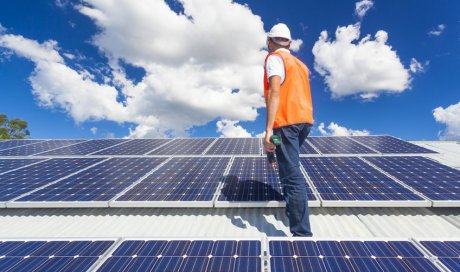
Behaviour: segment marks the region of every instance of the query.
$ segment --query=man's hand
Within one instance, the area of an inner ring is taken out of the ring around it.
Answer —
[[[270,141],[271,136],[273,135],[273,131],[271,130],[267,130],[265,134],[264,144],[266,152],[274,152],[276,148],[276,146],[272,143]]]

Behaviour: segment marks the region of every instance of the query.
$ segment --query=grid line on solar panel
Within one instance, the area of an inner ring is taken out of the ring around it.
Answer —
[[[231,166],[229,172],[224,181],[218,199],[221,202],[271,202],[269,201],[279,202],[284,201],[281,184],[279,179],[277,170],[272,169],[264,157],[235,157]],[[307,189],[307,195],[309,200],[317,200],[307,183],[305,181],[305,185]]]
[[[313,185],[324,201],[423,201],[424,199],[410,190],[382,173],[357,157],[313,157],[309,158],[301,158],[300,161]]]
[[[139,271],[139,269],[143,271],[249,271],[262,271],[261,253],[261,242],[257,240],[168,240],[125,240],[98,269],[97,271]]]
[[[213,138],[197,138],[193,139],[175,139],[168,143],[148,153],[148,155],[200,155],[204,153],[204,151],[216,140]]]
[[[98,158],[57,158],[41,162],[19,169],[1,175],[0,182],[0,190],[2,193],[0,196],[0,201],[9,201],[22,195],[57,181],[60,179],[75,173],[96,163],[102,160]]]
[[[80,143],[73,145],[48,151],[35,154],[36,155],[44,156],[51,155],[85,155],[93,153],[97,151],[128,141],[124,139],[104,139],[102,140],[91,140]]]
[[[271,271],[439,271],[439,268],[412,243],[408,241],[367,241],[345,240],[340,241],[328,240],[303,240],[297,239],[292,241],[288,240],[269,240],[269,254]]]
[[[23,140],[0,140],[0,150],[3,150],[13,148],[20,146],[33,144],[36,143],[45,141],[43,140],[35,140],[25,139]]]
[[[9,172],[14,170],[22,168],[29,165],[43,161],[45,159],[1,159],[0,157],[0,175],[3,173]]]
[[[95,205],[90,202],[101,202],[104,207],[108,205],[108,201],[115,197],[119,193],[143,177],[158,165],[166,159],[162,158],[146,158],[139,157],[135,158],[112,158],[104,161],[94,166],[46,187],[20,198],[9,204],[17,206],[21,202],[28,202],[37,203],[35,202],[62,203],[65,207],[65,202],[84,202],[80,205],[84,205],[89,202],[87,205]]]
[[[211,158],[201,157],[176,157],[168,161],[147,177],[143,179],[132,188],[125,192],[120,196],[116,198],[115,202],[128,201],[128,202],[135,201],[161,202],[178,201],[182,202],[195,201],[212,201],[229,162],[231,158],[225,157],[215,157]],[[211,207],[213,202],[210,202]]]
[[[206,153],[206,155],[245,155],[243,154],[252,155],[261,155],[260,142],[260,138],[218,138],[212,146]]]
[[[10,149],[0,151],[0,156],[27,156],[59,148],[76,144],[87,140],[47,140],[49,141],[44,141],[28,145],[25,145]]]
[[[418,156],[387,156],[383,157],[365,157],[363,158],[383,171],[417,191],[433,201],[433,205],[443,205],[440,203],[451,201],[455,203],[460,200],[460,170],[446,166],[427,158]]]
[[[300,154],[319,154],[319,153],[308,141],[304,141],[300,148]]]
[[[399,139],[391,136],[350,136],[350,138],[360,143],[380,152],[384,154],[403,154],[432,153],[438,153],[433,151],[405,141]]]
[[[424,241],[418,241],[418,243],[426,249],[431,255],[435,256],[438,261],[440,262],[451,271],[460,271],[460,240],[440,241],[426,240]]]
[[[376,153],[376,152],[362,145],[361,144],[346,137],[331,137],[325,136],[323,137],[308,137],[306,141],[307,141],[319,151],[323,154],[372,154]]]
[[[162,146],[172,140],[168,139],[134,139],[124,143],[90,154],[93,155],[143,155],[148,153],[153,150]]]

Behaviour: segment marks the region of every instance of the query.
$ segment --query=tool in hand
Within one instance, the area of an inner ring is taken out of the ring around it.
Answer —
[[[276,160],[274,152],[267,152],[267,157],[269,162],[275,170],[276,164]],[[270,142],[274,144],[275,146],[279,146],[281,143],[281,139],[280,137],[276,135],[272,135],[270,138]]]

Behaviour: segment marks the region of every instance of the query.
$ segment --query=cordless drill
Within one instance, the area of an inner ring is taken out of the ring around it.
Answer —
[[[269,162],[275,170],[276,163],[276,160],[274,152],[267,152],[267,157]],[[281,143],[281,139],[280,137],[276,135],[272,135],[270,139],[270,142],[274,144],[275,146],[279,146]]]

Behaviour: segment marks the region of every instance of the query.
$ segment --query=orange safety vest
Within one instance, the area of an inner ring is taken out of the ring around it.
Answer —
[[[313,110],[308,71],[307,66],[294,56],[287,52],[284,52],[280,50],[280,51],[269,53],[265,60],[264,71],[264,93],[265,101],[268,102],[268,94],[269,85],[266,68],[266,64],[268,57],[274,54],[280,56],[283,60],[285,68],[285,79],[280,88],[280,96],[278,108],[275,119],[273,128],[283,127],[283,126],[300,123],[306,123],[313,124]]]

